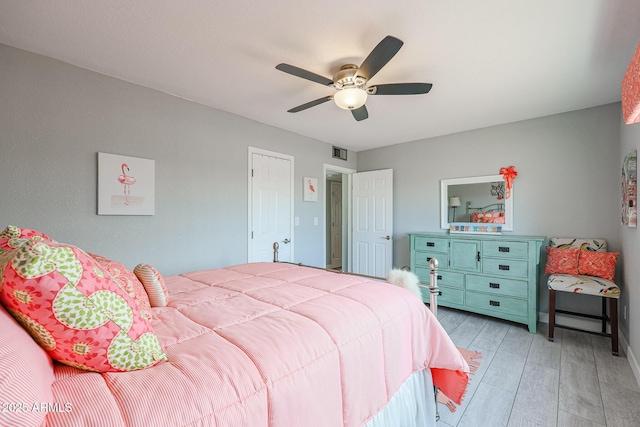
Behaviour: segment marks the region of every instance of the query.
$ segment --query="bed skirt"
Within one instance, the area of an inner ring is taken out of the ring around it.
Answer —
[[[405,381],[397,392],[392,397],[386,406],[375,416],[365,424],[365,427],[415,427],[436,426],[436,407],[433,382],[430,370],[426,369],[421,371],[415,372]]]

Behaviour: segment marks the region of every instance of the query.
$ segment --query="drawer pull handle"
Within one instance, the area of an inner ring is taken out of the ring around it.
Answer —
[[[507,271],[510,270],[510,266],[508,265],[499,265],[499,270],[503,270]]]
[[[498,307],[500,306],[500,302],[498,301],[490,300],[489,302],[491,306],[495,306]]]
[[[432,258],[433,257],[426,257],[426,261],[430,261]]]
[[[510,248],[508,247],[503,247],[501,246],[497,249],[499,249],[499,252],[510,252]]]
[[[442,291],[439,291],[438,294],[438,296],[442,296]]]
[[[437,279],[440,280],[442,280],[442,276],[441,275],[437,275]]]
[[[426,246],[429,247],[435,247],[435,243],[433,242],[426,242]]]
[[[489,283],[489,287],[494,289],[498,289],[500,288],[500,284],[499,283],[495,283],[491,282]]]

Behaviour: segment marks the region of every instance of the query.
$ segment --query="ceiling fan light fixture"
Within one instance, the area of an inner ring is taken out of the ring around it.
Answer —
[[[362,107],[365,103],[367,99],[367,93],[364,89],[355,87],[349,87],[339,90],[333,95],[333,99],[335,103],[339,108],[347,110],[353,110]]]

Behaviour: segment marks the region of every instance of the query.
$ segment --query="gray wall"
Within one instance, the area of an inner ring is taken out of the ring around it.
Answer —
[[[357,153],[350,153],[348,162],[331,159],[331,145],[237,116],[0,44],[0,183],[0,230],[9,224],[38,229],[56,239],[119,261],[131,268],[140,262],[153,263],[164,275],[247,262],[247,170],[249,145],[295,156],[295,215],[301,218],[294,236],[296,261],[324,267],[325,255],[316,249],[324,240],[323,225],[313,226],[313,216],[324,218],[323,203],[302,202],[302,176],[319,177],[320,201],[324,199],[323,163],[356,169]],[[97,151],[153,159],[156,163],[156,214],[152,216],[100,216],[96,215]]]
[[[640,125],[621,126],[620,105],[616,104],[350,154],[348,162],[333,160],[328,144],[20,50],[0,44],[0,182],[0,229],[9,224],[40,229],[56,239],[119,261],[130,267],[146,261],[168,274],[245,262],[247,250],[247,158],[249,145],[295,156],[295,215],[301,218],[295,234],[295,260],[323,267],[326,255],[318,249],[325,238],[322,225],[313,226],[313,216],[324,218],[323,203],[302,202],[302,176],[319,177],[319,201],[324,199],[323,163],[364,171],[385,168],[394,168],[395,214],[395,265],[409,264],[407,231],[439,231],[439,179],[497,174],[500,167],[514,165],[518,173],[514,194],[514,234],[605,237],[613,250],[621,250],[622,309],[628,304],[629,315],[621,326],[635,353],[640,355],[640,332],[632,326],[640,324],[640,292],[634,289],[640,275],[640,266],[633,262],[640,254],[640,243],[636,230],[619,226],[621,158],[640,140]],[[96,216],[97,151],[155,159],[156,163],[156,214],[152,216]],[[541,311],[547,311],[547,295],[543,282],[540,286]]]
[[[638,287],[640,283],[640,248],[640,235],[637,228],[631,228],[620,225],[621,231],[622,251],[625,261],[622,274],[625,286],[621,298],[621,306],[628,306],[628,320],[623,323],[628,328],[627,333],[631,350],[631,354],[636,358],[632,366],[638,366],[640,354],[640,290]],[[632,150],[638,150],[640,145],[640,124],[628,125],[621,124],[621,144],[619,158],[623,159],[626,154]],[[640,379],[640,372],[636,372],[636,377]]]
[[[410,261],[407,232],[440,231],[440,179],[499,174],[500,167],[515,166],[518,175],[514,182],[514,230],[503,235],[578,236],[607,238],[611,250],[621,250],[620,233],[620,103],[599,107],[391,146],[358,152],[358,170],[362,171],[389,168],[394,168],[394,262],[396,266],[408,265]],[[558,303],[570,308],[575,301],[593,313],[599,313],[599,301],[585,297],[567,300],[560,294]],[[539,285],[540,311],[548,312],[548,292],[542,279]],[[629,258],[624,252],[620,264]],[[543,270],[544,257],[540,263]],[[629,330],[625,323],[622,329]]]

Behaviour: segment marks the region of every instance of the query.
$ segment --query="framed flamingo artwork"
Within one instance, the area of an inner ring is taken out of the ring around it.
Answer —
[[[306,201],[314,201],[314,202],[318,200],[318,193],[317,195],[318,187],[318,182],[317,178],[305,177],[303,179],[303,200]]]
[[[155,160],[103,153],[98,152],[98,215],[154,215],[155,211]]]
[[[637,150],[631,150],[625,157],[623,161],[621,179],[622,193],[621,216],[621,223],[633,228],[637,227]]]

